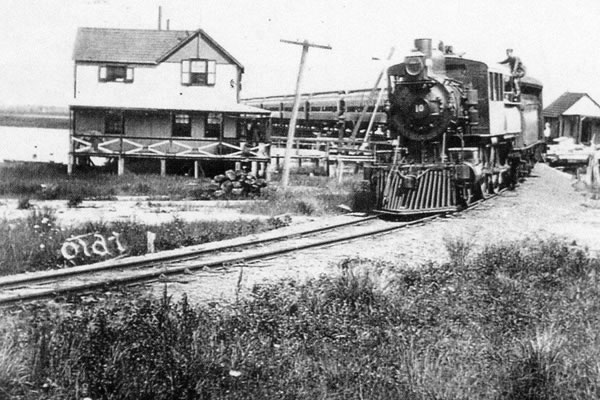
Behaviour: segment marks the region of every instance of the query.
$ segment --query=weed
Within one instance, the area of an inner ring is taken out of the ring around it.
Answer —
[[[11,390],[19,391],[23,390],[26,386],[29,371],[28,371],[25,353],[20,345],[19,331],[21,327],[18,327],[15,319],[6,315],[0,315],[3,321],[0,327],[0,398],[7,398]]]
[[[520,343],[516,358],[513,364],[508,381],[509,385],[507,389],[508,398],[529,399],[533,400],[560,399],[568,397],[569,393],[564,393],[564,388],[560,387],[560,376],[562,367],[565,366],[564,354],[564,345],[565,339],[551,329],[542,332],[538,331],[533,339],[526,340]]]
[[[466,264],[468,257],[472,250],[474,245],[473,241],[464,238],[448,237],[443,237],[444,244],[449,256],[450,262],[455,265],[462,265]]]

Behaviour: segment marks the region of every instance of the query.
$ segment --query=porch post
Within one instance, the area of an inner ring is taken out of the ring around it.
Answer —
[[[194,178],[197,179],[198,179],[199,175],[199,167],[198,163],[199,163],[196,159],[194,162]]]
[[[74,111],[70,108],[69,116],[70,120],[69,127],[70,127],[69,132],[69,150],[68,157],[67,172],[70,176],[73,172],[74,156],[74,149],[73,136],[75,128],[74,125],[75,121],[74,120]]]
[[[73,155],[71,151],[68,156],[68,160],[67,171],[68,175],[71,175],[73,172]]]
[[[166,176],[166,159],[160,159],[160,175],[162,176]]]
[[[559,117],[559,131],[557,137],[561,137],[564,136],[564,124],[563,117],[561,114]]]
[[[267,182],[271,181],[272,175],[273,164],[271,163],[266,163],[265,168],[265,178]]]
[[[258,171],[258,163],[256,161],[252,161],[251,164],[251,173],[256,177],[257,177]]]
[[[125,160],[123,157],[119,156],[118,159],[118,176],[120,176],[124,174],[125,166]]]

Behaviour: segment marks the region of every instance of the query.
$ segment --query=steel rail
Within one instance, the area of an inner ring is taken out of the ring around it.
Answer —
[[[22,274],[0,277],[0,289],[8,287],[59,278],[115,269],[141,267],[158,263],[172,261],[183,261],[207,253],[278,241],[296,236],[309,235],[352,225],[357,225],[377,218],[377,216],[369,216],[354,220],[297,231],[285,228],[291,232],[287,233],[277,230],[216,242],[212,242],[171,250],[119,259],[114,259],[92,264],[73,267],[57,270],[44,271],[33,274],[26,273]]]
[[[127,276],[105,278],[101,280],[62,287],[55,287],[41,290],[31,293],[0,297],[0,305],[7,305],[19,302],[37,300],[63,294],[84,292],[97,289],[129,284],[151,281],[164,276],[181,274],[201,268],[243,263],[254,260],[262,259],[315,247],[322,247],[365,237],[388,233],[415,225],[425,223],[453,213],[445,212],[406,222],[398,222],[392,223],[388,226],[338,236],[331,238],[309,241],[305,243],[295,244],[281,248],[255,250],[251,250],[240,255],[219,257],[213,260],[200,260],[196,263],[162,268],[150,271],[139,271]],[[154,266],[166,261],[184,261],[189,260],[202,253],[238,247],[242,247],[258,243],[255,241],[236,246],[226,245],[218,245],[211,249],[204,249],[186,254],[180,257],[169,255],[165,257],[155,257],[151,260],[137,260],[127,263],[121,263],[111,268],[138,268]],[[371,216],[360,220],[326,226],[302,232],[291,233],[278,238],[289,238],[310,233],[317,233],[353,225],[377,218],[377,216]],[[485,201],[489,200],[501,194],[504,190],[477,201],[463,209],[460,213],[476,208]],[[58,274],[51,278],[63,278],[68,276],[93,272],[102,272],[112,267],[103,267],[88,271],[81,271],[70,274]],[[14,281],[20,284],[34,283],[44,279],[38,278],[28,282],[25,276],[20,279]],[[278,240],[269,239],[261,242],[277,242]]]
[[[195,264],[188,264],[169,268],[167,267],[151,271],[140,271],[128,276],[116,277],[109,277],[103,280],[62,287],[55,287],[41,290],[23,295],[17,294],[0,298],[0,305],[5,305],[22,301],[30,301],[68,293],[84,292],[89,290],[120,285],[149,281],[162,276],[179,274],[206,267],[213,267],[238,263],[244,263],[248,261],[266,258],[314,247],[321,247],[373,235],[382,234],[428,221],[440,217],[436,215],[408,222],[392,223],[388,226],[335,237],[321,240],[272,249],[251,251],[238,255],[218,258],[214,260],[200,260]]]

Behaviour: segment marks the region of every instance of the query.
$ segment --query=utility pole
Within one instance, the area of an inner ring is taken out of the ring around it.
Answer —
[[[291,155],[294,141],[295,129],[300,101],[300,90],[306,58],[309,47],[313,47],[331,50],[330,45],[320,45],[311,43],[306,40],[302,42],[285,40],[281,39],[280,41],[284,43],[293,44],[302,46],[302,51],[298,75],[295,92],[295,96],[291,119],[290,119],[286,146],[284,158],[283,169],[282,186],[287,187],[289,183],[289,178],[291,163]]]
[[[369,104],[374,97],[376,93],[379,88],[380,82],[387,69],[387,64],[381,71],[371,92],[370,93],[368,98],[359,117],[359,118],[354,127],[351,135],[352,143],[354,143],[359,129],[361,125],[368,110]],[[393,46],[388,54],[387,61],[391,59],[394,53],[395,49]],[[369,134],[367,130],[365,137]],[[376,113],[376,107],[374,111]]]

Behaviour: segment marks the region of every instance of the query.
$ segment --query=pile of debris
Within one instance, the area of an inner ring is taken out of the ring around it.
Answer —
[[[548,144],[545,159],[552,166],[578,165],[581,166],[588,164],[588,158],[597,150],[596,145],[591,145],[577,144],[573,138],[564,137],[560,137],[553,140],[555,144]]]
[[[229,196],[236,197],[249,197],[260,195],[261,189],[267,186],[267,183],[265,179],[259,179],[252,174],[241,170],[227,170],[224,174],[220,174],[215,176],[208,189],[212,192],[213,197],[218,198]]]

